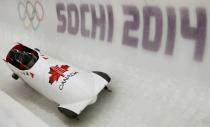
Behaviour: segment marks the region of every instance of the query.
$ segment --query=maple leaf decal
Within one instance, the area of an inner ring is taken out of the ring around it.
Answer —
[[[60,76],[64,77],[64,73],[67,71],[68,71],[69,66],[67,65],[61,65],[61,66],[60,68],[57,64],[56,66],[50,67],[50,72],[48,73],[52,75],[49,77],[49,83],[52,85],[54,82],[59,80]]]

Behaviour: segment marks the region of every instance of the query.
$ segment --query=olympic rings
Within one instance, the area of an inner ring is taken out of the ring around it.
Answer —
[[[36,0],[33,2],[32,2],[29,0],[27,0],[25,3],[21,1],[20,0],[17,6],[18,13],[19,17],[23,22],[25,26],[26,27],[30,27],[31,25],[33,29],[36,30],[37,30],[41,21],[43,21],[44,17],[45,13],[44,15],[44,10],[43,5],[39,2],[41,1]]]

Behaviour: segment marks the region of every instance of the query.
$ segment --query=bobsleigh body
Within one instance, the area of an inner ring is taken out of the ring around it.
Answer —
[[[59,104],[58,109],[63,113],[71,117],[75,117],[80,114],[83,109],[87,106],[94,103],[97,99],[98,94],[107,86],[111,79],[108,75],[102,72],[89,72],[85,71],[61,61],[55,59],[51,57],[41,53],[39,50],[31,49],[23,45],[18,43],[9,51],[5,60],[9,67],[13,72],[13,78],[17,79],[19,78],[23,79],[26,83],[39,92],[49,99]]]

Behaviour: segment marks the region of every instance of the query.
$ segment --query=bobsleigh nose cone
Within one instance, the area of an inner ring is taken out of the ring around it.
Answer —
[[[68,117],[72,119],[76,119],[78,116],[79,115],[74,112],[65,108],[59,107],[58,106],[58,110],[62,113]]]
[[[111,79],[108,74],[104,73],[105,72],[94,71],[92,72],[98,75],[105,79],[108,83],[112,80]]]

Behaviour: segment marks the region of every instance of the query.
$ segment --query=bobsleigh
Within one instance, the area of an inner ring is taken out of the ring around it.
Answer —
[[[12,77],[17,80],[19,78],[20,78],[33,88],[46,97],[51,100],[58,104],[58,110],[68,116],[72,118],[76,118],[87,106],[96,102],[98,94],[104,89],[108,89],[107,85],[112,80],[106,73],[97,71],[89,72],[80,69],[76,67],[63,62],[41,53],[39,49],[32,49],[19,43],[16,43],[9,52],[4,60],[13,72]]]

